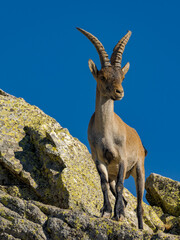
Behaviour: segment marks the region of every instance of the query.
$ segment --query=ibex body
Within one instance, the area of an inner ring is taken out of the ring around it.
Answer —
[[[99,55],[102,67],[100,71],[98,71],[96,66],[92,60],[88,62],[90,70],[97,82],[96,97],[96,109],[90,121],[88,129],[88,138],[92,153],[92,157],[96,164],[101,180],[101,185],[104,198],[104,204],[101,211],[103,217],[111,217],[112,209],[109,199],[108,193],[109,187],[116,199],[114,211],[114,219],[119,220],[123,219],[125,215],[124,209],[127,202],[122,196],[124,179],[132,175],[135,179],[137,194],[137,207],[138,225],[140,229],[143,229],[143,223],[142,216],[143,214],[142,201],[144,190],[144,182],[145,178],[144,165],[144,160],[146,152],[136,131],[121,120],[119,116],[114,113],[114,101],[123,99],[124,94],[122,82],[129,69],[129,62],[122,69],[121,66],[122,54],[127,43],[131,35],[130,31],[121,39],[115,47],[110,60],[103,46],[98,39],[91,34],[82,29],[77,29],[81,32],[93,43],[97,50]]]

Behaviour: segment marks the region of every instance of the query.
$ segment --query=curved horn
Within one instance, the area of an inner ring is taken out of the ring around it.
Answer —
[[[113,53],[112,53],[110,61],[111,61],[111,64],[117,67],[120,67],[121,68],[122,55],[124,51],[126,45],[129,40],[130,37],[132,33],[133,32],[129,31],[128,32],[117,44],[114,48],[113,51]]]
[[[82,33],[92,42],[96,49],[99,55],[102,68],[104,67],[108,67],[111,66],[110,59],[109,61],[108,55],[100,41],[94,36],[90,33],[80,28],[77,28],[77,30],[78,30]]]

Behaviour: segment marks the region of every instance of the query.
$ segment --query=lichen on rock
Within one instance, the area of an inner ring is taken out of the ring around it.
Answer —
[[[180,182],[172,180],[172,179],[158,175],[158,174],[153,173],[147,178],[145,187],[147,192],[146,197],[148,201],[151,205],[160,206],[163,210],[163,212],[170,214],[174,216],[180,216]]]
[[[124,240],[139,239],[144,239],[148,240],[153,239],[159,239],[176,240],[180,237],[173,235],[165,234],[161,232],[155,233],[143,230],[139,230],[129,222],[117,222],[110,219],[106,219],[93,216],[79,210],[61,209],[57,207],[30,200],[30,201],[23,200],[19,198],[15,198],[1,191],[0,192],[0,240],[33,240],[31,239],[39,240],[77,240],[81,239],[86,240],[98,239],[96,240],[120,239]]]
[[[50,203],[63,208],[80,208],[92,214],[98,214],[102,203],[102,199],[99,181],[99,177],[96,171],[95,166],[87,149],[84,145],[70,135],[67,129],[62,128],[56,120],[50,117],[38,108],[27,103],[21,98],[17,98],[5,93],[1,89],[0,99],[1,103],[0,108],[1,113],[0,120],[0,170],[4,173],[0,180],[0,184],[8,193],[14,184],[18,188],[19,196],[28,199],[40,200],[46,203]]]
[[[71,136],[68,130],[64,128],[54,119],[47,115],[37,107],[29,104],[21,98],[17,98],[6,93],[0,89],[0,109],[1,113],[0,118],[0,222],[0,239],[5,240],[30,240],[35,239],[39,240],[76,239],[113,239],[178,239],[173,233],[178,235],[179,217],[173,217],[164,213],[162,209],[154,206],[152,207],[143,202],[144,214],[144,232],[137,229],[137,217],[136,213],[137,199],[125,188],[123,193],[127,203],[125,210],[125,220],[121,222],[100,218],[100,209],[103,204],[103,198],[100,183],[100,179],[93,161],[90,154],[85,146],[77,139]],[[111,203],[114,204],[114,196],[110,193],[111,199]],[[163,234],[164,228],[172,234]]]

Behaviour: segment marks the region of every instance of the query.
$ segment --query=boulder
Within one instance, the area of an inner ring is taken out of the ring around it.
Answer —
[[[153,173],[147,178],[145,186],[147,191],[146,195],[147,201],[151,204],[153,209],[164,224],[165,229],[165,233],[166,232],[171,234],[180,235],[180,182],[164,177],[154,173]]]
[[[102,204],[102,197],[101,188],[99,182],[99,176],[90,154],[85,146],[77,139],[72,137],[69,133],[67,129],[62,128],[58,122],[47,115],[37,107],[29,104],[21,98],[17,98],[6,93],[0,90],[0,137],[0,189],[5,191],[10,194],[25,199],[39,200],[46,203],[63,208],[68,208],[73,209],[77,207],[91,214],[98,215]]]
[[[172,180],[172,179],[153,173],[147,178],[145,186],[147,192],[146,194],[146,198],[149,203],[153,206],[158,206],[162,208],[163,212],[174,216],[180,216],[180,182]]]

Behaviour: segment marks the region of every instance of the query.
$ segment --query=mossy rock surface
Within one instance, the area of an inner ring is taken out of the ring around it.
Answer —
[[[97,172],[93,161],[86,147],[77,139],[72,137],[69,133],[67,129],[62,128],[56,120],[47,115],[37,107],[29,104],[21,98],[17,98],[6,93],[0,90],[0,137],[0,189],[4,190],[13,195],[27,199],[40,200],[45,203],[48,203],[63,208],[79,208],[92,214],[98,215],[102,202],[102,196],[98,173]]]
[[[172,179],[153,173],[147,178],[145,186],[147,192],[146,197],[148,201],[151,205],[153,205],[161,207],[164,213],[167,213],[174,216],[180,216],[180,182],[172,180]]]
[[[180,238],[174,235],[166,234],[161,232],[155,233],[150,233],[149,231],[139,230],[130,222],[117,222],[110,219],[105,219],[93,216],[78,210],[61,209],[55,206],[47,205],[37,201],[31,201],[23,200],[17,197],[13,197],[6,193],[0,190],[0,239],[3,240],[65,240],[110,240],[130,240],[134,239],[139,240],[145,239],[146,240],[159,239],[176,240]]]
[[[99,239],[179,239],[174,236],[170,236],[162,233],[164,229],[164,225],[160,219],[149,205],[144,203],[144,231],[137,230],[137,218],[136,213],[137,199],[125,188],[123,193],[127,203],[125,211],[125,221],[117,223],[111,220],[100,218],[100,209],[103,204],[103,198],[101,189],[99,176],[90,154],[85,146],[77,139],[71,136],[68,130],[61,127],[59,123],[54,119],[47,115],[37,107],[29,104],[21,98],[17,98],[6,93],[0,90],[0,159],[0,239],[24,240],[33,239]],[[114,198],[110,193],[112,206],[114,202]],[[154,235],[153,231],[161,231],[162,232]]]

